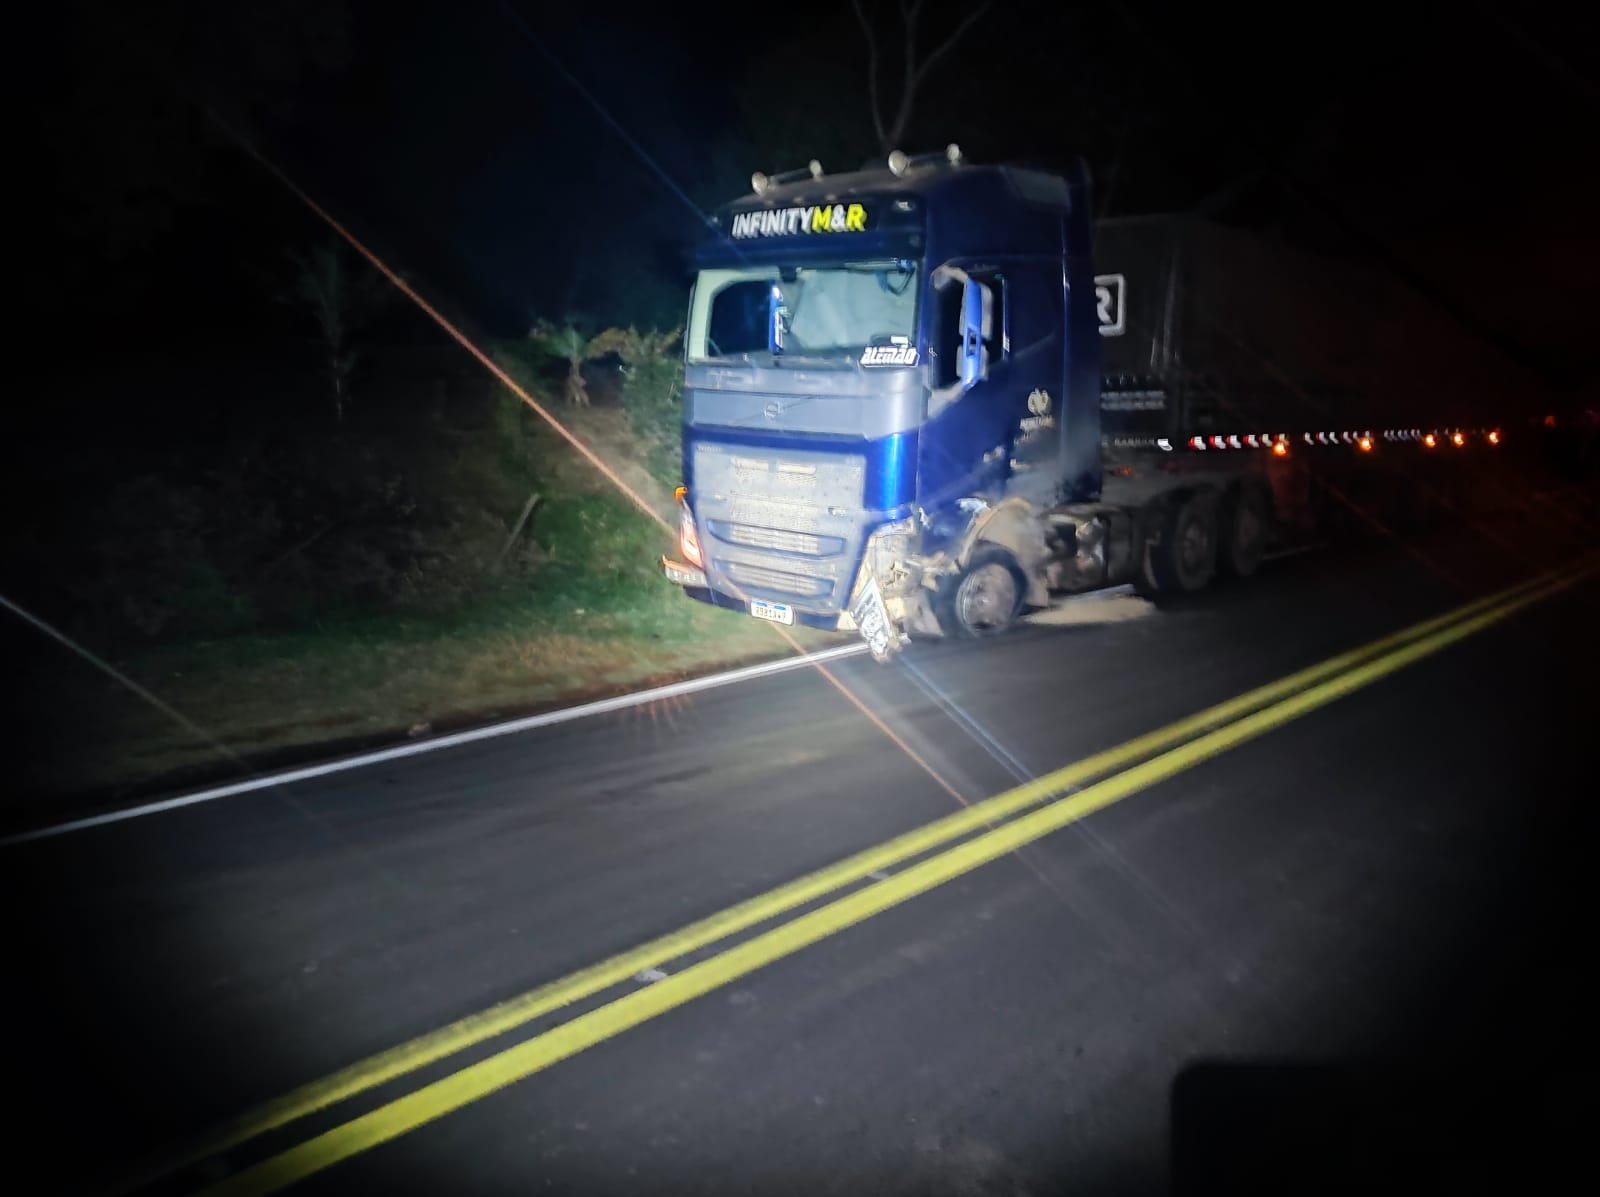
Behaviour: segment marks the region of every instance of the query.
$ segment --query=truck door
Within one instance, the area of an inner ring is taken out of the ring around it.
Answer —
[[[934,508],[970,495],[997,495],[1003,487],[1010,444],[1003,394],[1009,365],[1005,279],[997,270],[982,270],[970,263],[948,262],[930,273],[925,309],[929,316],[928,340],[931,375],[928,421],[919,440],[919,490],[924,506]]]
[[[1034,497],[1052,492],[1063,369],[1063,300],[1058,262],[1019,261],[1000,264],[957,260],[930,272],[928,306],[932,319],[928,352],[932,370],[929,418],[920,443],[920,479],[924,505],[931,507],[970,495]]]

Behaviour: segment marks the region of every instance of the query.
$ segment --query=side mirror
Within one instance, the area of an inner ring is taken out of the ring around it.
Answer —
[[[987,376],[988,356],[986,344],[992,335],[993,315],[993,296],[988,286],[973,279],[968,279],[964,282],[960,330],[961,338],[959,353],[961,382],[964,387],[969,387]]]
[[[784,347],[784,341],[789,313],[783,301],[780,286],[775,281],[771,286],[768,299],[767,338],[767,349],[774,355],[782,354]]]

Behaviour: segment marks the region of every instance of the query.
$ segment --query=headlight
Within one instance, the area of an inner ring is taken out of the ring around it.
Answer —
[[[703,568],[703,562],[693,515],[686,504],[680,504],[680,550],[687,562]]]

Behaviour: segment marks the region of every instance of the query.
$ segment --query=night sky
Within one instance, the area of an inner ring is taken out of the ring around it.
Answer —
[[[166,2],[130,12],[81,2],[38,18],[41,49],[11,82],[33,98],[20,145],[38,166],[23,198],[36,232],[20,252],[44,332],[89,320],[137,339],[179,309],[221,338],[259,321],[257,279],[285,250],[320,235],[301,209],[199,114],[210,106],[448,307],[496,334],[517,334],[535,314],[604,324],[672,324],[683,301],[682,251],[697,233],[695,211],[740,194],[752,169],[789,169],[814,156],[836,169],[879,155],[865,103],[865,45],[847,0],[816,5],[536,6],[520,0],[213,6]],[[1592,379],[1600,171],[1594,25],[1525,4],[1182,5],[1133,0],[1125,4],[994,3],[925,82],[905,142],[912,151],[959,141],[971,159],[1055,162],[1082,153],[1092,165],[1101,212],[1200,208],[1225,220],[1383,260],[1543,378],[1571,385]],[[936,45],[972,6],[927,3],[918,42]],[[900,42],[895,4],[877,10],[891,93]]]

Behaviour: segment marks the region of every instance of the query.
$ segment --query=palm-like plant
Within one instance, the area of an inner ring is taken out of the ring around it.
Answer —
[[[350,267],[336,244],[314,245],[308,253],[293,252],[289,255],[294,270],[291,286],[277,295],[278,301],[308,310],[314,318],[326,357],[335,418],[341,422],[350,398],[351,380],[359,357],[351,336],[368,323],[391,295],[387,281],[372,270]]]
[[[624,383],[624,399],[631,410],[643,403],[648,406],[672,403],[677,397],[679,363],[672,351],[681,334],[681,328],[664,332],[640,331],[631,326],[627,328],[611,328],[597,335],[590,343],[591,352],[597,357],[613,354],[619,359]]]
[[[569,405],[585,407],[589,405],[588,387],[581,368],[585,363],[606,355],[614,348],[606,341],[608,332],[589,339],[573,324],[554,325],[540,321],[529,331],[528,338],[540,353],[567,363],[567,374],[564,384],[564,398]]]

